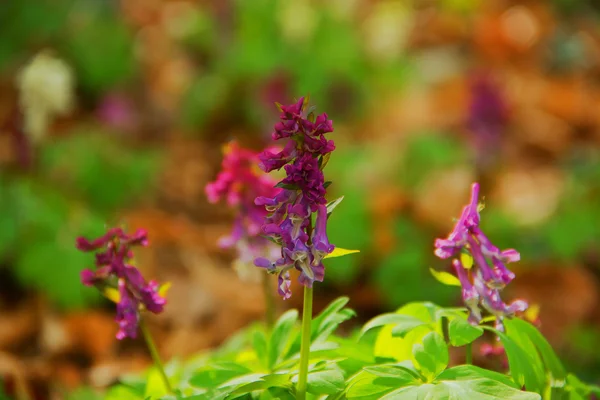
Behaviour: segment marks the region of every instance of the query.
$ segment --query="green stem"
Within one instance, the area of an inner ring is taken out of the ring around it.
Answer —
[[[296,400],[305,400],[306,396],[307,383],[308,365],[310,353],[312,311],[313,295],[313,289],[305,286],[304,289],[304,299],[303,310],[302,329],[301,348],[300,359],[300,367],[296,395]]]
[[[147,345],[156,368],[159,372],[165,386],[169,393],[174,393],[174,392],[169,382],[155,344],[144,320],[140,317],[140,327]]]
[[[266,324],[269,331],[273,326],[275,319],[275,302],[272,288],[270,284],[270,275],[266,273],[263,273],[263,289],[266,306],[265,315]]]
[[[466,357],[465,364],[469,365],[472,364],[472,343],[468,343],[466,346]]]

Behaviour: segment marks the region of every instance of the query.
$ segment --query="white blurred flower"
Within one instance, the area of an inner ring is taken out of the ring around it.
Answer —
[[[21,109],[24,115],[24,132],[35,142],[41,140],[46,133],[49,124],[54,116],[65,115],[72,109],[73,105],[74,76],[71,68],[63,61],[55,57],[49,51],[43,51],[34,57],[32,61],[20,71],[17,80],[20,96],[19,100]]]

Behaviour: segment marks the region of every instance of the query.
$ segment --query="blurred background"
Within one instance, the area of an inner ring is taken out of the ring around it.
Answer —
[[[446,236],[469,196],[470,183],[480,181],[485,201],[481,225],[498,247],[519,249],[523,260],[513,267],[518,277],[504,293],[506,299],[521,297],[538,309],[541,327],[571,370],[596,384],[600,375],[600,80],[600,4],[592,0],[412,0],[251,0],[188,1],[172,0],[14,0],[0,4],[0,371],[7,393],[26,383],[40,399],[92,399],[89,389],[106,387],[121,374],[143,370],[150,362],[142,341],[115,341],[114,305],[79,283],[79,270],[91,266],[93,258],[74,249],[75,236],[101,234],[107,225],[125,223],[131,229],[143,227],[149,230],[151,246],[138,252],[138,263],[146,276],[173,283],[166,313],[149,321],[164,358],[184,357],[218,345],[235,331],[262,316],[264,306],[259,285],[241,282],[231,267],[234,254],[218,249],[217,239],[229,231],[232,215],[224,206],[208,205],[203,188],[220,170],[222,144],[234,139],[257,151],[269,143],[271,129],[278,116],[274,101],[286,104],[303,95],[334,120],[336,149],[326,170],[330,199],[346,196],[330,221],[330,240],[341,247],[362,250],[359,255],[329,261],[325,281],[316,288],[317,308],[339,295],[349,295],[361,321],[410,301],[427,300],[444,305],[460,305],[460,290],[437,283],[428,269],[449,270],[449,264],[433,257],[433,239]],[[282,309],[299,305],[298,287],[292,299],[278,305]]]

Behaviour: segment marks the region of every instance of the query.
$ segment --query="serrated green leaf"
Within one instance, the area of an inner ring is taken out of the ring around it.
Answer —
[[[395,313],[390,313],[386,314],[383,314],[374,318],[366,323],[361,331],[363,335],[368,330],[386,325],[394,325],[392,332],[393,336],[403,337],[411,330],[419,326],[426,325],[426,322],[418,318],[407,315]]]
[[[234,398],[240,395],[248,393],[259,390],[265,390],[274,387],[291,387],[291,380],[290,382],[291,375],[287,374],[269,374],[261,377],[256,381],[244,384],[238,387],[229,394],[230,398]]]
[[[499,382],[516,389],[520,388],[511,378],[505,374],[485,369],[472,365],[459,365],[443,371],[438,377],[439,380],[464,380],[484,378],[490,379]]]
[[[448,328],[448,332],[451,345],[456,347],[461,346],[471,343],[478,338],[483,334],[483,330],[481,327],[472,325],[467,321],[461,318],[455,318],[450,321]]]
[[[369,366],[364,367],[363,370],[379,377],[386,378],[393,378],[401,380],[407,383],[416,381],[421,379],[421,377],[410,361],[400,363]]]
[[[336,366],[321,371],[309,372],[307,378],[307,391],[315,395],[332,394],[336,393],[344,389],[345,383],[344,377],[340,368]]]
[[[384,394],[404,384],[404,381],[394,378],[382,378],[364,371],[362,371],[352,378],[348,384],[348,387],[346,391],[346,398],[349,400],[377,400]]]
[[[406,400],[425,399],[448,400],[461,399],[476,400],[540,400],[541,398],[539,394],[528,392],[524,392],[496,381],[484,378],[476,379],[456,381],[442,381],[436,384],[425,384],[417,386],[409,386],[401,388],[381,397],[381,400]]]
[[[436,332],[429,332],[423,339],[423,343],[418,343],[413,346],[413,354],[415,359],[418,363],[422,374],[428,378],[430,382],[445,369],[449,361],[449,355],[447,346],[442,336]]]
[[[214,389],[226,382],[230,381],[235,378],[247,375],[251,371],[246,367],[234,362],[214,362],[209,365],[205,366],[194,373],[189,380],[190,385],[200,388]]]

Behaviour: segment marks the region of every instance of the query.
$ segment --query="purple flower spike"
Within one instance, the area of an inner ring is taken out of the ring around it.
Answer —
[[[452,263],[462,287],[462,293],[463,301],[469,310],[469,321],[474,324],[478,324],[482,318],[482,308],[495,316],[497,326],[503,327],[502,322],[504,318],[511,318],[518,312],[526,311],[527,303],[519,300],[508,306],[501,300],[500,291],[515,278],[515,274],[506,267],[506,263],[520,260],[520,254],[512,248],[502,251],[495,247],[479,227],[480,217],[478,206],[479,184],[473,183],[471,190],[471,198],[469,204],[463,208],[461,215],[448,237],[444,239],[436,239],[434,245],[434,254],[438,257],[444,259],[456,257],[462,252],[466,252],[472,257],[473,261],[470,277],[458,258],[453,259]]]
[[[306,102],[301,98],[294,104],[280,107],[281,112],[280,121],[274,126],[273,140],[288,139],[284,148],[281,152],[265,151],[259,157],[259,167],[265,171],[283,168],[287,176],[277,185],[285,188],[280,194],[274,197],[267,196],[257,197],[254,204],[263,206],[270,215],[265,217],[262,232],[281,245],[281,257],[272,262],[262,257],[255,259],[255,266],[279,273],[279,292],[285,300],[291,296],[289,270],[293,268],[300,271],[299,282],[307,287],[312,287],[314,281],[323,281],[325,272],[322,259],[336,248],[329,242],[326,232],[327,213],[326,186],[322,169],[324,160],[323,156],[332,152],[335,148],[334,142],[325,138],[325,134],[333,131],[333,123],[324,112],[315,118],[313,114],[305,115]],[[313,213],[317,213],[316,226],[312,229]]]
[[[119,330],[116,336],[120,341],[126,337],[137,338],[137,329],[139,322],[139,318],[138,303],[131,295],[124,280],[119,280],[118,287],[120,296],[120,300],[117,305],[116,316],[116,320],[119,326]]]
[[[119,340],[126,337],[135,338],[140,317],[140,310],[144,308],[154,313],[162,313],[166,300],[158,294],[158,284],[154,281],[146,282],[139,270],[128,263],[133,257],[133,246],[144,246],[148,244],[147,232],[140,228],[132,235],[126,235],[121,228],[112,228],[104,235],[97,239],[91,240],[79,237],[76,242],[77,248],[83,251],[98,251],[95,255],[96,261],[96,270],[85,269],[81,273],[81,282],[87,286],[93,286],[97,284],[101,287],[112,286],[117,281],[120,298],[116,308],[116,319],[120,328],[117,334]],[[102,247],[105,251],[99,251]]]
[[[275,187],[276,182],[256,168],[257,165],[266,170],[276,169],[280,168],[294,156],[295,152],[294,146],[286,146],[283,151],[278,152],[273,149],[267,149],[262,155],[240,147],[235,141],[225,147],[222,169],[217,176],[216,180],[206,186],[206,194],[211,202],[225,201],[230,208],[234,210],[236,216],[231,235],[219,239],[219,245],[225,248],[235,248],[237,255],[235,266],[239,277],[244,280],[256,280],[260,277],[250,263],[254,258],[272,254],[277,246],[262,235],[265,234],[277,241],[280,240],[281,233],[278,224],[285,215],[285,210],[279,210],[290,195],[287,191]],[[274,212],[274,217],[270,227],[265,230],[263,223],[269,212]]]

